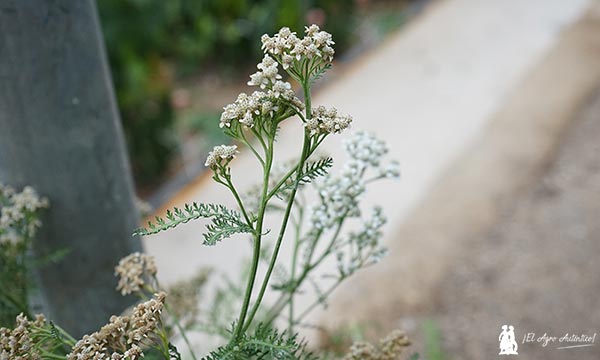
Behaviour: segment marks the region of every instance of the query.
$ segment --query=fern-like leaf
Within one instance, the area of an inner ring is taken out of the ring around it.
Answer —
[[[148,227],[137,229],[133,235],[151,235],[200,218],[211,218],[211,223],[206,226],[208,232],[204,234],[204,244],[209,245],[213,245],[222,240],[234,234],[241,233],[251,233],[254,231],[252,227],[245,223],[238,212],[229,209],[222,205],[193,203],[192,205],[186,204],[183,209],[176,208],[167,211],[165,218],[155,217],[155,222],[148,222]]]
[[[300,174],[299,185],[304,185],[309,183],[319,177],[327,174],[329,169],[333,166],[333,159],[329,157],[325,157],[320,159],[316,161],[311,161],[306,163]],[[295,172],[289,180],[284,183],[280,188],[275,195],[280,198],[284,198],[287,192],[293,189],[295,185],[295,181],[293,180],[295,177]]]
[[[181,360],[181,355],[178,350],[176,346],[169,342],[168,347],[168,351],[170,358],[170,360]]]
[[[315,355],[307,351],[304,343],[297,340],[297,335],[289,336],[284,332],[280,332],[275,329],[265,326],[259,325],[254,334],[243,336],[241,340],[233,344],[226,345],[215,350],[202,360],[241,360],[262,359],[285,360],[314,360],[318,359]]]
[[[329,157],[325,157],[316,161],[306,163],[303,172],[301,173],[300,184],[306,184],[311,182],[315,179],[328,173],[328,169],[333,166],[333,159]]]
[[[324,73],[331,68],[331,64],[330,63],[318,69],[312,77],[311,80],[311,82],[316,82],[314,81],[318,80],[323,77]]]

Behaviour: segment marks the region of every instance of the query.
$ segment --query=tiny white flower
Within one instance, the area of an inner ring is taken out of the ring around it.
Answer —
[[[220,164],[224,160],[229,161],[235,158],[236,154],[238,153],[237,149],[237,145],[230,145],[232,146],[224,145],[220,145],[214,147],[212,151],[208,155],[205,164],[206,167],[212,168]]]

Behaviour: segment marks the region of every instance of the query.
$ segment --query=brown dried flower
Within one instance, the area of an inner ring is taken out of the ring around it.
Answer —
[[[83,337],[72,349],[71,353],[67,355],[67,360],[98,360],[102,359],[119,360],[123,359],[136,360],[143,356],[141,347],[146,340],[152,341],[154,336],[160,329],[160,317],[166,298],[166,293],[162,292],[157,294],[151,299],[135,306],[130,316],[112,316],[108,324],[104,325],[99,331]]]
[[[138,292],[142,290],[144,286],[148,284],[149,279],[155,276],[157,272],[157,268],[153,257],[142,253],[137,252],[129,255],[121,259],[115,269],[115,273],[119,278],[117,288],[123,296],[134,292]]]
[[[380,346],[378,348],[367,342],[359,342],[352,345],[348,354],[342,360],[397,360],[404,349],[410,345],[407,335],[403,332],[399,330],[395,330],[380,341]]]
[[[32,333],[36,331],[36,328],[43,327],[46,323],[46,318],[42,315],[36,315],[36,319],[32,322],[22,313],[16,317],[16,325],[14,329],[0,328],[0,359],[3,360],[13,359],[26,360],[34,360],[41,359],[39,351],[36,347],[31,337]]]

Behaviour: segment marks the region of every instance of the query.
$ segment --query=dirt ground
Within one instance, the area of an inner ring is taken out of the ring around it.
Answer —
[[[488,359],[498,348],[498,335],[503,324],[514,325],[521,355],[529,359],[599,359],[600,351],[600,264],[597,260],[600,249],[600,91],[565,137],[554,160],[543,175],[504,210],[498,222],[470,248],[465,249],[456,267],[448,274],[438,295],[440,314],[436,315],[445,338],[444,344],[455,359]],[[594,346],[559,350],[555,348],[574,344],[554,342],[544,347],[536,340],[545,333],[561,338],[566,334],[597,334]],[[526,333],[535,333],[536,342],[521,344]]]
[[[357,322],[376,328],[377,336],[394,327],[405,328],[415,341],[415,349],[425,355],[424,337],[421,325],[427,318],[439,329],[446,360],[476,360],[497,358],[501,325],[514,325],[520,357],[527,359],[600,359],[600,264],[595,260],[600,251],[600,53],[600,4],[596,3],[580,21],[565,31],[558,42],[507,97],[491,123],[463,155],[453,163],[410,217],[394,230],[398,240],[392,243],[390,257],[379,266],[359,274],[358,278],[339,292],[324,322],[331,326],[339,322]],[[577,344],[558,341],[567,334],[596,334],[594,346],[565,349],[556,348]],[[536,340],[545,334],[558,338],[544,347]],[[534,332],[534,342],[522,344],[523,337]]]

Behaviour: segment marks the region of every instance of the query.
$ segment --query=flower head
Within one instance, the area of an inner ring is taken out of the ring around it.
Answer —
[[[323,106],[319,106],[312,110],[312,118],[308,119],[305,124],[305,127],[309,132],[311,136],[316,135],[336,133],[340,133],[349,127],[353,120],[351,116],[338,114],[337,108],[326,108]]]
[[[305,28],[305,36],[300,38],[287,27],[282,28],[279,32],[272,37],[265,34],[261,37],[263,51],[278,60],[286,70],[292,68],[296,73],[300,72],[305,76],[311,76],[332,62],[334,53],[332,35],[322,30],[314,24]],[[315,60],[307,74],[306,69],[301,66],[303,59]]]
[[[21,192],[16,192],[13,188],[4,185],[0,183],[0,242],[17,242],[23,240],[24,236],[29,238],[33,237],[37,229],[42,225],[35,215],[40,210],[48,207],[48,199],[39,196],[35,190],[30,186],[26,186]]]
[[[115,269],[115,275],[119,276],[119,281],[117,287],[121,294],[125,295],[141,291],[147,283],[148,279],[156,275],[157,270],[154,258],[146,254],[135,252],[121,259]]]
[[[138,343],[147,338],[156,330],[160,323],[160,317],[165,303],[166,293],[160,292],[151,299],[145,302],[141,303],[134,307],[133,311],[129,319],[129,331],[127,335],[128,341],[130,343]]]
[[[0,359],[17,359],[36,360],[41,359],[39,351],[34,346],[33,333],[37,330],[34,328],[43,326],[46,320],[42,317],[38,317],[34,322],[29,321],[25,315],[22,313],[16,317],[16,325],[14,329],[0,328]]]
[[[248,85],[255,86],[259,86],[263,89],[267,88],[273,84],[278,80],[282,78],[278,71],[278,64],[273,58],[268,55],[265,55],[262,61],[257,66],[259,71],[249,76],[251,80],[248,83]]]
[[[76,343],[67,356],[67,360],[98,360],[102,359],[119,360],[123,359],[136,360],[144,356],[140,346],[148,345],[156,338],[161,326],[161,313],[164,307],[166,296],[165,292],[160,292],[151,299],[135,306],[130,316],[112,316],[108,324],[104,325],[99,331],[86,335]]]
[[[232,146],[224,145],[220,145],[214,147],[207,157],[205,164],[205,166],[212,168],[216,167],[218,165],[222,164],[223,162],[227,163],[235,158],[236,154],[238,153],[237,149],[237,145],[230,145]]]

